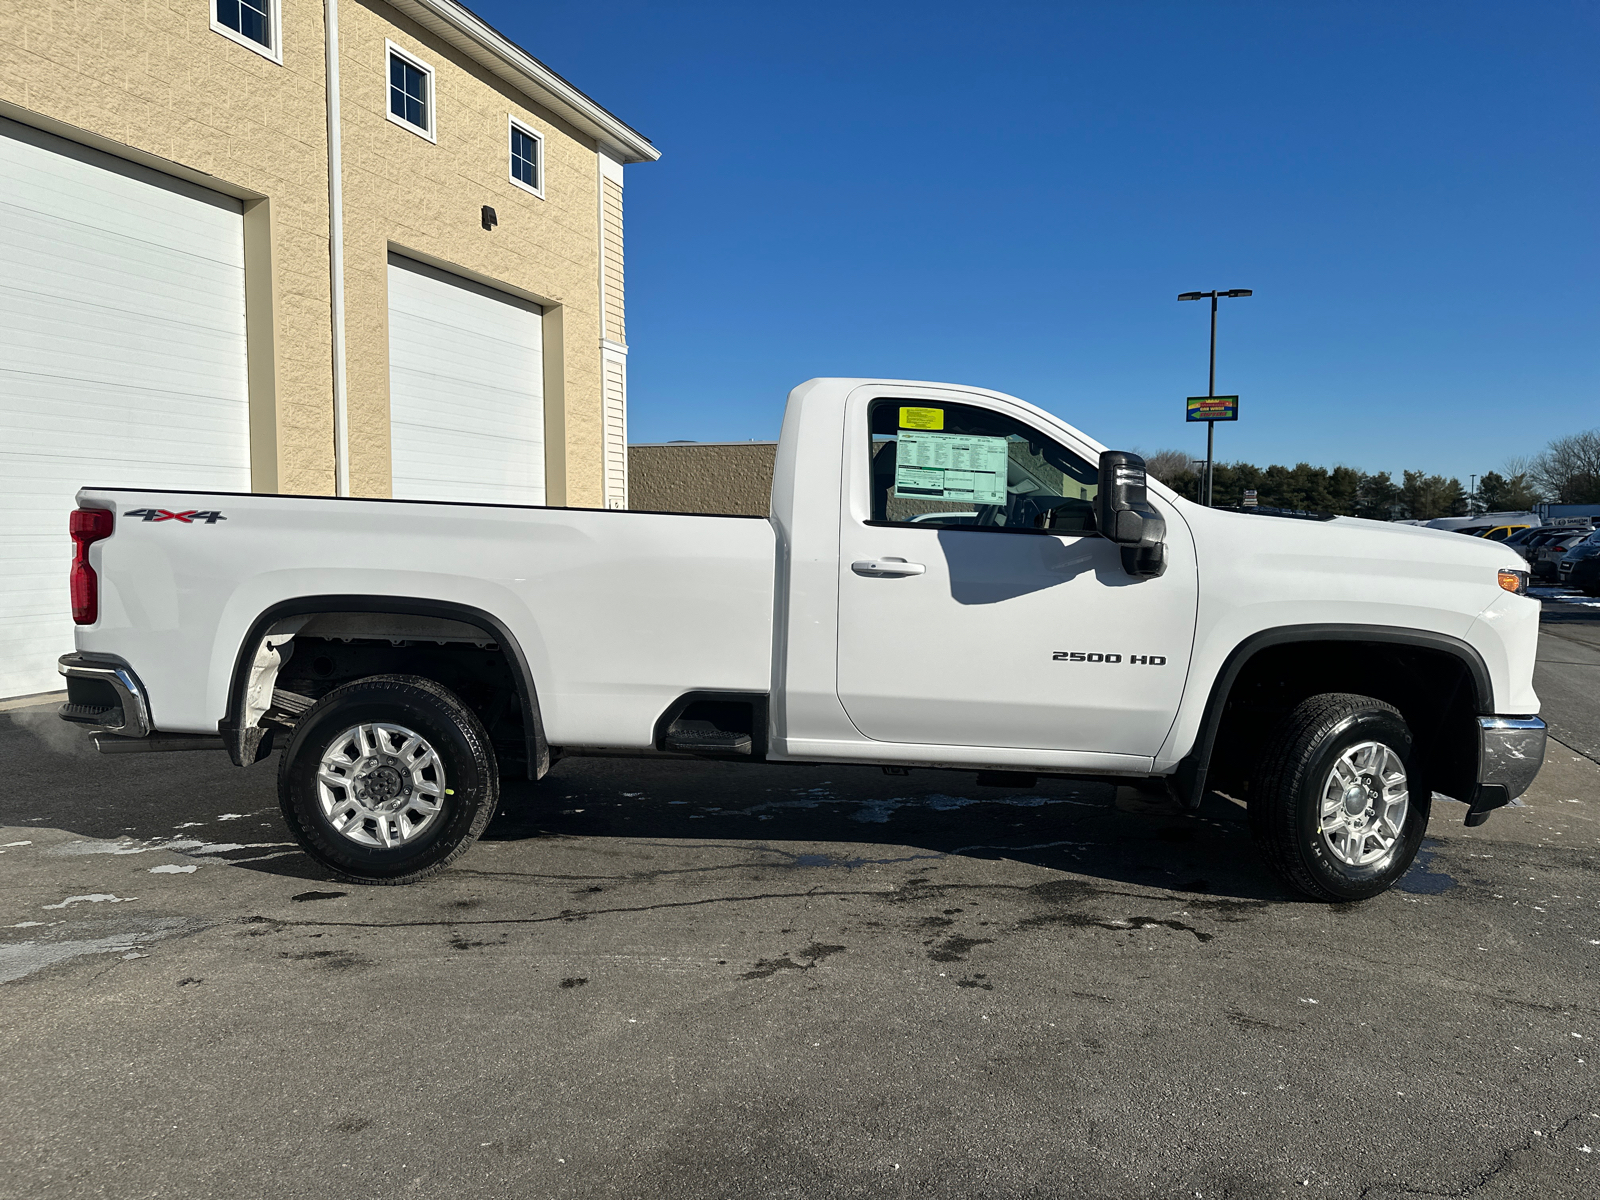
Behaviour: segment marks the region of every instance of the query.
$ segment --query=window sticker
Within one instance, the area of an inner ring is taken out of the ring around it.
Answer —
[[[899,427],[904,429],[941,431],[944,427],[944,410],[935,408],[901,407],[899,411]]]
[[[965,502],[977,505],[1005,505],[1008,458],[1007,438],[903,430],[898,437],[894,494],[897,498],[913,498]]]

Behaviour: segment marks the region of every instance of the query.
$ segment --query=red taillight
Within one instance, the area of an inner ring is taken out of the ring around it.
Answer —
[[[94,624],[98,616],[98,579],[87,559],[90,544],[111,536],[113,529],[113,514],[108,510],[77,509],[70,516],[69,530],[74,546],[74,558],[70,574],[70,592],[73,621],[78,625]]]

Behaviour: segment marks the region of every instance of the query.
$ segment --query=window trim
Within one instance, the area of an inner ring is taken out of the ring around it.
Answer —
[[[272,46],[263,46],[221,22],[218,16],[218,0],[208,0],[210,26],[211,30],[278,65],[283,66],[282,49],[282,0],[266,0],[268,10],[267,14]]]
[[[508,176],[511,183],[520,189],[542,200],[546,198],[544,190],[545,170],[544,136],[516,116],[508,114],[507,150]],[[539,184],[537,188],[531,187],[515,175],[511,144],[512,130],[521,132],[533,138],[536,147],[535,174]]]
[[[940,525],[932,522],[920,523],[868,519],[860,523],[868,527],[922,530],[937,532],[988,533],[1066,538],[1099,537],[1103,536],[1096,530],[1063,530],[1008,526]]]
[[[386,52],[382,76],[384,92],[383,101],[383,112],[390,122],[437,145],[437,100],[436,77],[433,67],[405,48],[386,38]],[[423,73],[426,79],[427,96],[424,106],[429,125],[425,128],[414,124],[392,112],[391,101],[390,62],[396,56]]]

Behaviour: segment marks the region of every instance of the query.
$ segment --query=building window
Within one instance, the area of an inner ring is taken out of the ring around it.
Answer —
[[[387,114],[390,120],[430,140],[435,140],[434,107],[434,69],[388,42],[388,101]]]
[[[543,198],[543,140],[541,136],[511,117],[509,125],[510,133],[510,178],[513,183],[537,196]]]
[[[213,30],[277,63],[282,62],[280,42],[281,20],[280,0],[212,0],[211,25]]]

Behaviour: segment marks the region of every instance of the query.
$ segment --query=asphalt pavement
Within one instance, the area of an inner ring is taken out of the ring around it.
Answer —
[[[1543,601],[1540,648],[1534,683],[1542,703],[1545,720],[1555,734],[1568,745],[1600,763],[1600,600],[1568,589],[1536,589],[1536,593]]]
[[[1422,858],[1397,889],[1364,905],[1315,905],[1281,889],[1257,862],[1239,804],[1215,793],[1192,815],[1124,789],[1046,781],[1031,790],[977,788],[970,774],[568,759],[539,787],[513,787],[485,839],[444,876],[406,889],[333,884],[290,844],[275,804],[275,761],[237,772],[220,752],[99,757],[46,707],[0,713],[0,1004],[0,1074],[7,1103],[0,1159],[2,1197],[1143,1197],[1591,1197],[1599,1193],[1600,764],[1555,742],[1526,804],[1467,830],[1461,804],[1438,801]],[[1600,645],[1583,618],[1548,629],[1539,669],[1551,721],[1577,744],[1595,728]]]

